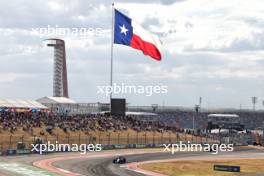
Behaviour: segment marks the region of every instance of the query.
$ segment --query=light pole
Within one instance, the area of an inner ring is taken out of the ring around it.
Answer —
[[[261,143],[264,143],[264,120],[262,126],[263,126],[262,129],[262,138],[263,142]],[[263,100],[263,102],[264,102],[264,101]]]
[[[255,106],[257,102],[257,97],[253,96],[255,97],[252,97],[253,111],[255,111]]]
[[[202,97],[199,97],[199,104],[200,110],[201,112],[202,104]]]
[[[197,117],[198,111],[199,113],[200,106],[199,105],[195,105],[195,112],[193,116],[193,131],[194,133],[195,125],[195,114]]]

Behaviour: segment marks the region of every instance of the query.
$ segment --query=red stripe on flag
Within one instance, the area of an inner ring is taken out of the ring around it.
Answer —
[[[142,51],[144,54],[149,56],[159,61],[161,60],[161,56],[160,52],[154,44],[147,42],[143,40],[138,36],[134,34],[133,34],[131,42],[131,47],[139,50],[143,50]]]

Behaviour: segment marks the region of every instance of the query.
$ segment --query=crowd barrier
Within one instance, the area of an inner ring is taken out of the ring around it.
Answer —
[[[73,136],[56,136],[52,137],[47,136],[41,137],[42,143],[47,143],[48,141],[52,144],[55,144],[57,140],[59,144],[101,144],[103,150],[119,149],[134,148],[149,148],[162,147],[162,144],[168,144],[177,143],[180,141],[185,142],[190,141],[194,143],[198,143],[217,142],[219,141],[217,137],[209,136],[196,136],[184,133],[169,133],[165,134],[161,133],[157,134],[157,133],[129,134],[130,133],[110,134],[112,133],[104,134],[99,134],[97,135],[89,135],[81,136],[83,135]],[[39,136],[34,136],[31,140],[27,139],[23,136],[18,137],[16,136],[7,136],[6,139],[8,140],[0,139],[0,156],[4,156],[21,155],[32,154],[32,144],[36,143],[40,138]],[[22,145],[24,147],[18,147]]]
[[[115,145],[102,145],[102,149],[105,150],[123,149],[127,149],[131,148],[135,149],[140,148],[159,148],[163,146],[163,144],[134,144],[122,145],[119,144]],[[20,155],[35,154],[38,152],[34,152],[29,149],[9,149],[7,150],[2,152],[1,150],[0,155],[1,156],[7,156]],[[53,153],[55,152],[49,152],[45,151],[47,152],[43,152],[43,154]],[[67,149],[66,151],[63,152],[67,152]]]

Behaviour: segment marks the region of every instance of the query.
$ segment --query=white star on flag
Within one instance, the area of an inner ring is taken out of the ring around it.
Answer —
[[[121,33],[125,33],[123,34],[127,35],[127,31],[128,31],[130,30],[126,29],[125,25],[123,23],[123,26],[119,26],[121,30],[120,34]]]

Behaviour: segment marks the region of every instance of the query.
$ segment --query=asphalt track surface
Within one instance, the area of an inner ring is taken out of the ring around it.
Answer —
[[[121,165],[117,164],[113,164],[112,161],[115,157],[116,156],[111,156],[113,157],[104,157],[89,159],[91,158],[81,159],[75,159],[60,161],[53,163],[53,166],[76,173],[78,173],[82,175],[93,176],[143,176],[143,174],[132,171],[127,169]],[[169,153],[161,153],[156,153],[137,154],[129,155],[124,155],[126,158],[128,163],[146,161],[154,160],[173,159],[179,157],[184,157],[199,156],[203,153],[180,153],[173,155]]]
[[[142,176],[145,174],[138,173],[127,169],[121,165],[117,164],[113,164],[112,161],[114,157],[100,157],[102,158],[86,159],[80,160],[76,159],[61,161],[53,163],[54,166],[77,173],[82,175],[93,176]],[[213,155],[207,152],[197,152],[193,153],[187,152],[177,153],[173,155],[170,153],[161,152],[141,154],[125,155],[128,163],[157,160],[183,159],[194,158],[208,158],[215,157],[223,155],[223,156],[228,155],[225,157],[232,157],[236,158],[238,156],[244,157],[240,154],[244,154],[244,151],[242,152],[223,153],[218,155]],[[247,151],[247,154],[244,155],[245,158],[247,158],[247,155],[263,154],[263,151],[251,150],[253,151]]]
[[[145,153],[141,151],[135,150],[132,151],[128,150],[121,152],[122,150],[119,151],[109,151],[106,155],[102,154],[97,156],[96,154],[92,157],[79,157],[75,154],[58,154],[42,156],[38,155],[19,156],[11,157],[0,157],[0,162],[5,163],[14,163],[14,162],[23,164],[33,168],[32,163],[35,161],[42,160],[48,158],[65,157],[65,159],[56,161],[50,164],[53,166],[61,169],[65,171],[70,171],[71,173],[75,173],[79,175],[92,176],[143,176],[144,174],[129,170],[124,166],[126,165],[113,164],[112,161],[117,156],[121,155],[126,157],[128,163],[133,163],[149,161],[157,160],[184,159],[194,159],[223,158],[255,158],[259,157],[264,158],[263,150],[255,150],[241,151],[225,153],[221,153],[217,155],[213,155],[207,152],[194,152],[196,153],[188,152],[176,153],[173,155],[170,153],[161,152],[149,151]],[[0,176],[20,176],[25,175],[18,172],[14,172],[7,169],[0,168]],[[69,156],[75,156],[71,158]],[[159,150],[162,151],[162,149]]]

